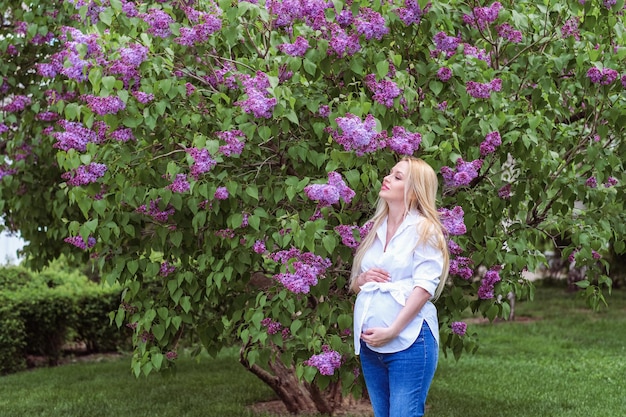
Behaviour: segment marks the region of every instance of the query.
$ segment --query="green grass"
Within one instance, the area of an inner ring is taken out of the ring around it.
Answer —
[[[470,325],[470,330],[479,332],[481,348],[475,355],[464,355],[459,361],[441,356],[438,369],[429,395],[427,417],[620,417],[626,414],[626,291],[615,291],[609,300],[609,307],[597,312],[590,311],[577,296],[558,288],[538,288],[534,302],[517,303],[517,321]],[[253,417],[248,405],[275,398],[270,389],[236,362],[236,351],[230,351],[214,359],[205,358],[198,363],[188,358],[180,358],[176,374],[166,376],[158,374],[136,379],[130,374],[128,357],[33,370],[0,378],[0,417],[7,417],[201,417]],[[275,417],[268,413],[261,417]]]

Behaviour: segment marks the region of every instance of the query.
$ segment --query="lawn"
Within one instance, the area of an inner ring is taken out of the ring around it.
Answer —
[[[597,312],[589,311],[582,300],[560,288],[539,287],[534,302],[517,303],[517,321],[477,324],[470,325],[470,331],[479,332],[481,348],[475,355],[464,355],[458,363],[451,357],[442,357],[429,395],[427,417],[608,417],[626,416],[626,290],[615,291],[609,300],[609,307]],[[106,358],[93,362],[80,362],[53,368],[46,368],[0,377],[0,417],[201,417],[255,417],[249,406],[258,402],[274,399],[272,391],[237,363],[235,350],[231,350],[214,359],[205,358],[198,363],[190,358],[180,358],[176,374],[134,378],[129,372],[129,357]],[[259,417],[275,417],[271,413]]]

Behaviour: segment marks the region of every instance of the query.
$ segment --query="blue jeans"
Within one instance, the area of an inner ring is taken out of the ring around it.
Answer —
[[[438,359],[438,345],[425,321],[421,332],[414,344],[405,350],[393,353],[377,353],[368,348],[365,343],[361,341],[361,347],[360,358],[367,389],[374,412],[375,417],[419,417],[424,415],[427,394],[434,375]]]

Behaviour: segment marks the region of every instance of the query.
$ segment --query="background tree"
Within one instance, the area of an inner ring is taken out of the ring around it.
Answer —
[[[458,356],[477,347],[460,315],[469,307],[490,318],[509,316],[509,293],[527,297],[533,289],[521,273],[545,262],[543,252],[557,241],[568,243],[558,250],[587,271],[582,286],[592,306],[599,306],[610,283],[606,253],[624,254],[623,171],[626,75],[618,74],[626,56],[622,1],[464,2],[324,2],[320,1],[212,2],[175,1],[139,2],[120,0],[51,2],[5,0],[0,42],[2,107],[0,113],[0,206],[9,228],[22,232],[29,264],[38,268],[63,253],[79,261],[92,260],[107,282],[118,282],[126,288],[120,308],[111,319],[134,330],[133,372],[138,376],[174,364],[181,336],[188,335],[211,354],[232,343],[241,343],[241,362],[271,386],[291,411],[334,411],[344,394],[362,390],[350,339],[352,297],[346,287],[353,250],[364,233],[382,178],[400,154],[421,156],[442,174],[441,212],[451,238],[453,280],[440,300],[442,347]]]

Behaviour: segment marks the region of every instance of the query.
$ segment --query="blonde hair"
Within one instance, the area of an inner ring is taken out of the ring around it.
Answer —
[[[431,244],[443,253],[444,261],[443,269],[440,281],[432,299],[437,299],[443,290],[448,276],[449,260],[449,253],[445,234],[436,205],[436,199],[438,187],[438,181],[436,173],[430,165],[419,158],[411,157],[405,157],[400,160],[408,162],[409,168],[405,181],[404,197],[405,213],[415,209],[424,217],[424,221],[420,224],[421,232],[416,247],[423,244]],[[369,232],[360,244],[356,252],[353,263],[350,284],[350,288],[354,290],[356,285],[356,280],[359,274],[364,255],[374,242],[376,237],[376,231],[388,214],[389,208],[386,201],[379,197],[375,213],[370,220],[373,224]]]

